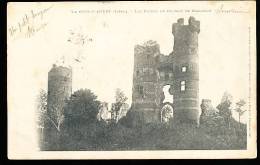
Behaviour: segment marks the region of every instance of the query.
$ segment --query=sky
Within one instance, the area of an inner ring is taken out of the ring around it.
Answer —
[[[178,18],[184,18],[186,25],[190,15],[200,21],[199,47],[200,99],[211,99],[214,107],[220,102],[223,94],[227,90],[234,98],[234,102],[241,98],[248,101],[249,93],[249,74],[248,43],[249,37],[248,26],[252,23],[247,14],[241,13],[224,13],[220,14],[214,11],[221,8],[221,4],[211,5],[191,3],[182,4],[177,2],[172,5],[167,4],[155,5],[145,5],[131,4],[113,5],[113,3],[89,3],[85,5],[64,3],[63,5],[43,3],[36,3],[30,6],[22,3],[15,7],[9,5],[7,26],[8,30],[8,107],[9,123],[16,123],[19,127],[30,130],[34,119],[32,115],[35,110],[35,101],[41,88],[47,91],[47,82],[48,72],[54,63],[60,64],[64,56],[66,66],[70,65],[73,70],[73,81],[72,85],[73,91],[83,88],[91,89],[97,95],[99,100],[111,103],[115,101],[114,95],[116,88],[120,88],[128,98],[127,103],[131,105],[132,89],[134,46],[149,40],[155,40],[160,46],[161,53],[167,55],[172,51],[174,38],[171,31],[172,23],[176,22]],[[28,31],[27,26],[19,32],[18,23],[22,24],[22,20],[25,15],[29,16],[33,12],[43,11],[33,19],[29,19],[28,26],[39,29],[29,37],[24,37]],[[185,13],[182,9],[212,9],[210,13],[198,12]],[[19,136],[31,139],[33,132],[10,129],[19,132]],[[75,34],[80,34],[88,39],[85,43],[81,44],[76,41]],[[27,142],[15,141],[12,146],[26,147]],[[238,10],[248,10],[237,2],[237,5],[230,5]],[[97,11],[102,9],[112,11],[108,13],[86,12],[92,10]],[[17,28],[15,34],[11,37],[10,30],[12,26]],[[163,10],[170,12],[155,12]],[[79,14],[79,10],[84,11]],[[28,140],[28,144],[33,142]]]
[[[219,15],[213,12],[209,14],[197,13],[148,13],[137,13],[129,12],[132,9],[117,8],[123,11],[128,10],[128,13],[112,13],[108,14],[100,13],[87,13],[86,11],[92,8],[80,7],[70,7],[64,8],[54,5],[43,17],[39,22],[47,22],[47,26],[43,29],[29,38],[19,38],[14,40],[15,49],[24,51],[19,56],[24,57],[16,64],[25,65],[27,61],[31,61],[30,65],[23,66],[19,72],[23,70],[29,74],[28,71],[32,72],[28,78],[36,81],[37,88],[47,90],[47,75],[54,62],[60,64],[64,56],[66,66],[70,65],[73,69],[73,91],[83,88],[87,88],[92,90],[97,95],[99,100],[111,103],[114,99],[115,88],[119,88],[123,90],[128,98],[128,103],[131,104],[132,87],[133,67],[134,45],[143,43],[148,40],[154,40],[158,42],[160,46],[161,53],[167,55],[173,50],[174,39],[171,30],[172,23],[176,22],[178,18],[184,18],[187,25],[189,16],[194,16],[201,24],[201,28],[199,36],[199,47],[200,99],[211,99],[214,107],[219,103],[224,92],[227,91],[233,95],[235,100],[248,98],[248,49],[247,44],[248,40],[247,25],[242,14],[234,19],[232,14]],[[80,34],[90,39],[85,44],[79,44],[75,42],[69,42],[68,39],[75,38],[75,34]],[[104,7],[95,9],[112,9],[110,5],[104,5]],[[157,8],[147,7],[147,10],[160,10]],[[74,59],[80,60],[80,63]],[[84,12],[79,13],[80,10]]]

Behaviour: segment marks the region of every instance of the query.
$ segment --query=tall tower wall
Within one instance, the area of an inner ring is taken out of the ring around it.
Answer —
[[[159,74],[157,70],[157,58],[160,53],[159,46],[156,42],[148,41],[145,46],[137,45],[135,46],[134,55],[134,69],[133,78],[132,101],[132,109],[141,116],[141,118],[145,123],[160,121],[160,118],[158,110],[159,99],[157,95],[158,95],[158,88]]]
[[[178,19],[178,22],[173,24],[172,28],[172,32],[174,36],[174,46],[173,50],[174,54],[173,68],[174,76],[174,106],[176,114],[176,117],[182,121],[190,121],[199,124],[200,109],[199,102],[199,67],[198,44],[198,35],[200,31],[200,22],[191,17],[190,16],[188,25],[184,25],[184,19],[182,18]]]
[[[66,67],[53,65],[53,67],[48,73],[48,87],[47,106],[47,111],[50,117],[57,125],[58,121],[58,116],[59,116],[63,113],[63,109],[65,105],[65,101],[71,96],[72,90],[72,69]]]

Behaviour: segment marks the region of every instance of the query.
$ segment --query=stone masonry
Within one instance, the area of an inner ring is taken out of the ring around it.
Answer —
[[[199,124],[200,109],[199,102],[199,78],[198,35],[200,31],[200,22],[193,17],[190,17],[188,21],[188,25],[184,25],[184,18],[177,19],[177,23],[172,24],[172,33],[174,37],[174,42],[173,51],[167,56],[160,53],[160,46],[154,41],[149,41],[142,45],[136,45],[134,51],[134,69],[133,78],[132,101],[132,105],[131,110],[140,115],[144,122],[149,123],[160,122],[161,117],[160,112],[164,104],[163,103],[164,96],[162,90],[164,85],[170,85],[169,93],[173,95],[173,100],[174,118],[179,120],[182,122],[187,122]]]

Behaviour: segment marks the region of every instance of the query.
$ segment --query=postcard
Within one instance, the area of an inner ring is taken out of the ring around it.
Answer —
[[[7,73],[8,107],[8,159],[183,159],[256,158],[257,123],[256,112],[256,1],[172,1],[122,2],[11,2],[7,4]]]

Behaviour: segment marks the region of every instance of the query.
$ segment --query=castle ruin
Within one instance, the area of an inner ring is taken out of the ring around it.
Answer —
[[[132,101],[132,111],[137,114],[138,114],[145,123],[149,123],[160,122],[161,118],[161,110],[165,104],[170,104],[173,108],[173,117],[183,122],[191,122],[199,125],[200,108],[199,101],[199,68],[198,45],[198,35],[200,31],[200,22],[193,17],[190,17],[188,21],[188,25],[184,25],[184,18],[177,19],[177,23],[172,24],[172,33],[174,37],[174,42],[173,51],[167,56],[160,53],[160,46],[154,41],[149,41],[142,45],[136,45],[134,51],[134,69],[133,78]],[[172,95],[173,100],[173,104],[163,102],[164,98],[163,87],[166,85],[170,85],[169,93]]]
[[[65,101],[71,96],[72,92],[72,69],[67,67],[61,66],[57,66],[54,64],[52,68],[48,73],[48,85],[47,106],[47,112],[49,116],[55,125],[56,125],[58,128],[61,123],[63,115],[63,110],[65,105]]]

